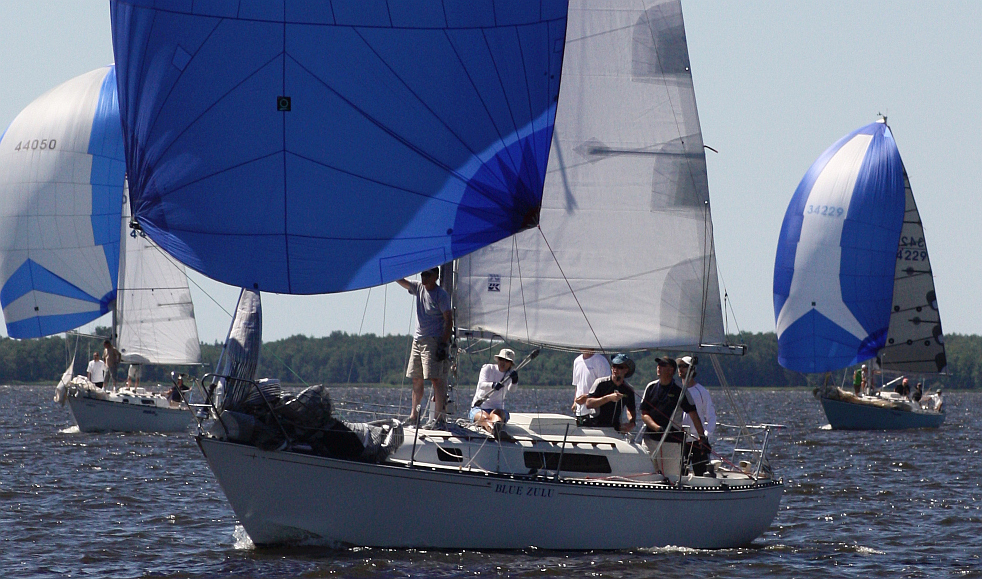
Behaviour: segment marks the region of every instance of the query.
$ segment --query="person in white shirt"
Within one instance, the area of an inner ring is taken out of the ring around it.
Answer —
[[[108,371],[108,366],[102,361],[100,353],[98,351],[93,354],[93,359],[87,364],[87,376],[89,380],[99,388],[103,388],[106,375]]]
[[[594,383],[599,379],[611,376],[611,367],[605,356],[596,354],[593,349],[583,349],[580,356],[575,359],[573,364],[572,383],[575,388],[574,402],[571,408],[577,418],[577,424],[583,425],[590,416],[594,415],[594,410],[587,408],[584,402]]]
[[[512,391],[518,383],[518,373],[513,370],[515,353],[510,349],[503,347],[495,357],[495,363],[485,364],[482,368],[469,415],[470,420],[490,433],[496,438],[502,438],[502,428],[509,418],[509,413],[504,408],[504,399],[507,391]]]
[[[696,407],[698,416],[701,421],[707,442],[711,439],[717,423],[716,412],[710,395],[707,389],[696,381],[696,371],[693,367],[693,358],[689,356],[684,356],[677,359],[678,370],[679,376],[686,385],[686,390],[690,398]],[[683,418],[683,426],[690,438],[691,452],[691,461],[693,468],[693,472],[699,475],[705,472],[713,472],[708,469],[710,456],[706,445],[698,443],[700,439],[689,413],[684,413]]]

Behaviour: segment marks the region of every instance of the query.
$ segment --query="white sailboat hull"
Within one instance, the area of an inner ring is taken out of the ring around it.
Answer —
[[[81,396],[68,396],[67,401],[73,418],[81,432],[186,432],[192,421],[193,417],[187,408],[166,408],[158,406],[143,405]]]
[[[757,483],[741,487],[681,490],[665,484],[552,479],[469,472],[447,467],[362,463],[281,451],[269,451],[199,435],[198,443],[247,534],[258,545],[312,540],[331,544],[405,548],[502,549],[533,547],[552,549],[628,549],[671,545],[698,548],[726,548],[749,544],[763,533],[775,518],[783,490],[782,482]],[[475,523],[491,512],[501,524]]]

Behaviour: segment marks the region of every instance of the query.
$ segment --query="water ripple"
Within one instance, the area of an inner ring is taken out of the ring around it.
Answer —
[[[982,400],[982,394],[953,392],[948,395],[948,419],[942,429],[899,433],[831,431],[810,391],[740,391],[735,394],[757,420],[788,425],[772,449],[773,462],[788,486],[774,525],[750,547],[718,551],[670,548],[620,552],[558,552],[533,549],[503,552],[348,549],[337,550],[315,545],[286,549],[256,549],[238,523],[194,442],[188,435],[83,434],[70,425],[66,409],[51,402],[51,387],[0,387],[0,567],[3,576],[20,578],[81,576],[205,578],[218,577],[566,577],[759,577],[765,575],[804,577],[982,577],[978,538],[982,516],[982,479],[976,475],[982,443],[982,420],[974,411]],[[569,403],[567,391],[519,389],[508,401],[517,409],[563,412]],[[338,393],[349,399],[381,399],[397,403],[407,395],[399,389],[348,389]],[[584,522],[584,533],[602,532],[603,521]],[[719,396],[721,421],[727,420],[726,398]],[[460,524],[475,524],[462,515]]]

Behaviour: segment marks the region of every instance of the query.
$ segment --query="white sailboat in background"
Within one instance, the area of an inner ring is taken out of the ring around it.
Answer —
[[[0,283],[0,297],[9,336],[16,338],[35,338],[72,330],[111,312],[125,362],[184,365],[200,363],[200,352],[184,267],[166,256],[129,225],[129,212],[125,210],[125,171],[114,67],[108,66],[74,78],[39,97],[18,115],[0,140],[0,182],[5,200],[0,206]],[[188,411],[173,408],[164,397],[140,388],[110,392],[92,387],[85,376],[71,377],[71,365],[59,384],[59,399],[67,400],[81,431],[118,430],[168,431],[185,430],[192,420]]]
[[[444,5],[442,10],[371,12],[356,0],[334,0],[334,13],[286,23],[279,12],[256,9],[243,21],[157,2],[154,8],[119,0],[113,2],[114,46],[121,71],[120,96],[137,219],[153,238],[196,270],[245,289],[225,349],[259,354],[241,344],[258,343],[258,289],[303,293],[342,291],[389,281],[459,258],[456,303],[466,328],[557,347],[652,348],[725,353],[704,156],[679,1],[540,1],[491,15],[476,4]],[[761,445],[744,466],[720,464],[715,477],[657,470],[645,446],[610,429],[577,427],[572,416],[512,413],[508,443],[458,425],[448,431],[415,429],[391,419],[365,424],[336,420],[321,386],[291,396],[271,382],[258,382],[244,362],[224,375],[216,422],[195,437],[243,527],[256,545],[312,540],[379,547],[617,549],[674,545],[714,549],[746,545],[764,533],[776,515],[784,484],[772,475]],[[248,57],[231,70],[222,58],[238,42],[251,47]],[[474,509],[496,513],[502,525],[462,524]],[[162,171],[189,155],[198,166]],[[618,522],[594,533],[591,524],[613,518]],[[160,56],[176,66],[151,68]]]
[[[123,364],[185,366],[200,365],[200,347],[192,302],[184,267],[157,248],[140,230],[132,228],[125,193],[122,223],[119,284],[114,313],[117,344]],[[175,432],[186,431],[193,420],[185,402],[178,403],[159,393],[134,385],[116,388],[112,391],[92,386],[84,375],[75,377],[67,388],[66,399],[74,419],[82,432],[111,431]]]
[[[832,372],[868,361],[878,371],[924,375],[945,373],[947,364],[940,316],[924,231],[905,167],[885,117],[843,137],[822,154],[805,175],[788,207],[778,246],[774,280],[775,307],[780,365],[801,372]],[[827,384],[818,395],[832,429],[883,430],[939,427],[944,421],[939,392],[917,401],[893,392],[850,391]]]

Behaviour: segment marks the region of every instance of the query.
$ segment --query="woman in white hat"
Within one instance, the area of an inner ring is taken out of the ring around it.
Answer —
[[[513,350],[503,347],[495,357],[495,363],[485,364],[482,368],[469,415],[469,419],[486,430],[497,438],[501,437],[501,430],[509,418],[509,413],[504,408],[504,399],[507,391],[512,391],[518,382],[518,373],[513,370],[515,354]]]

